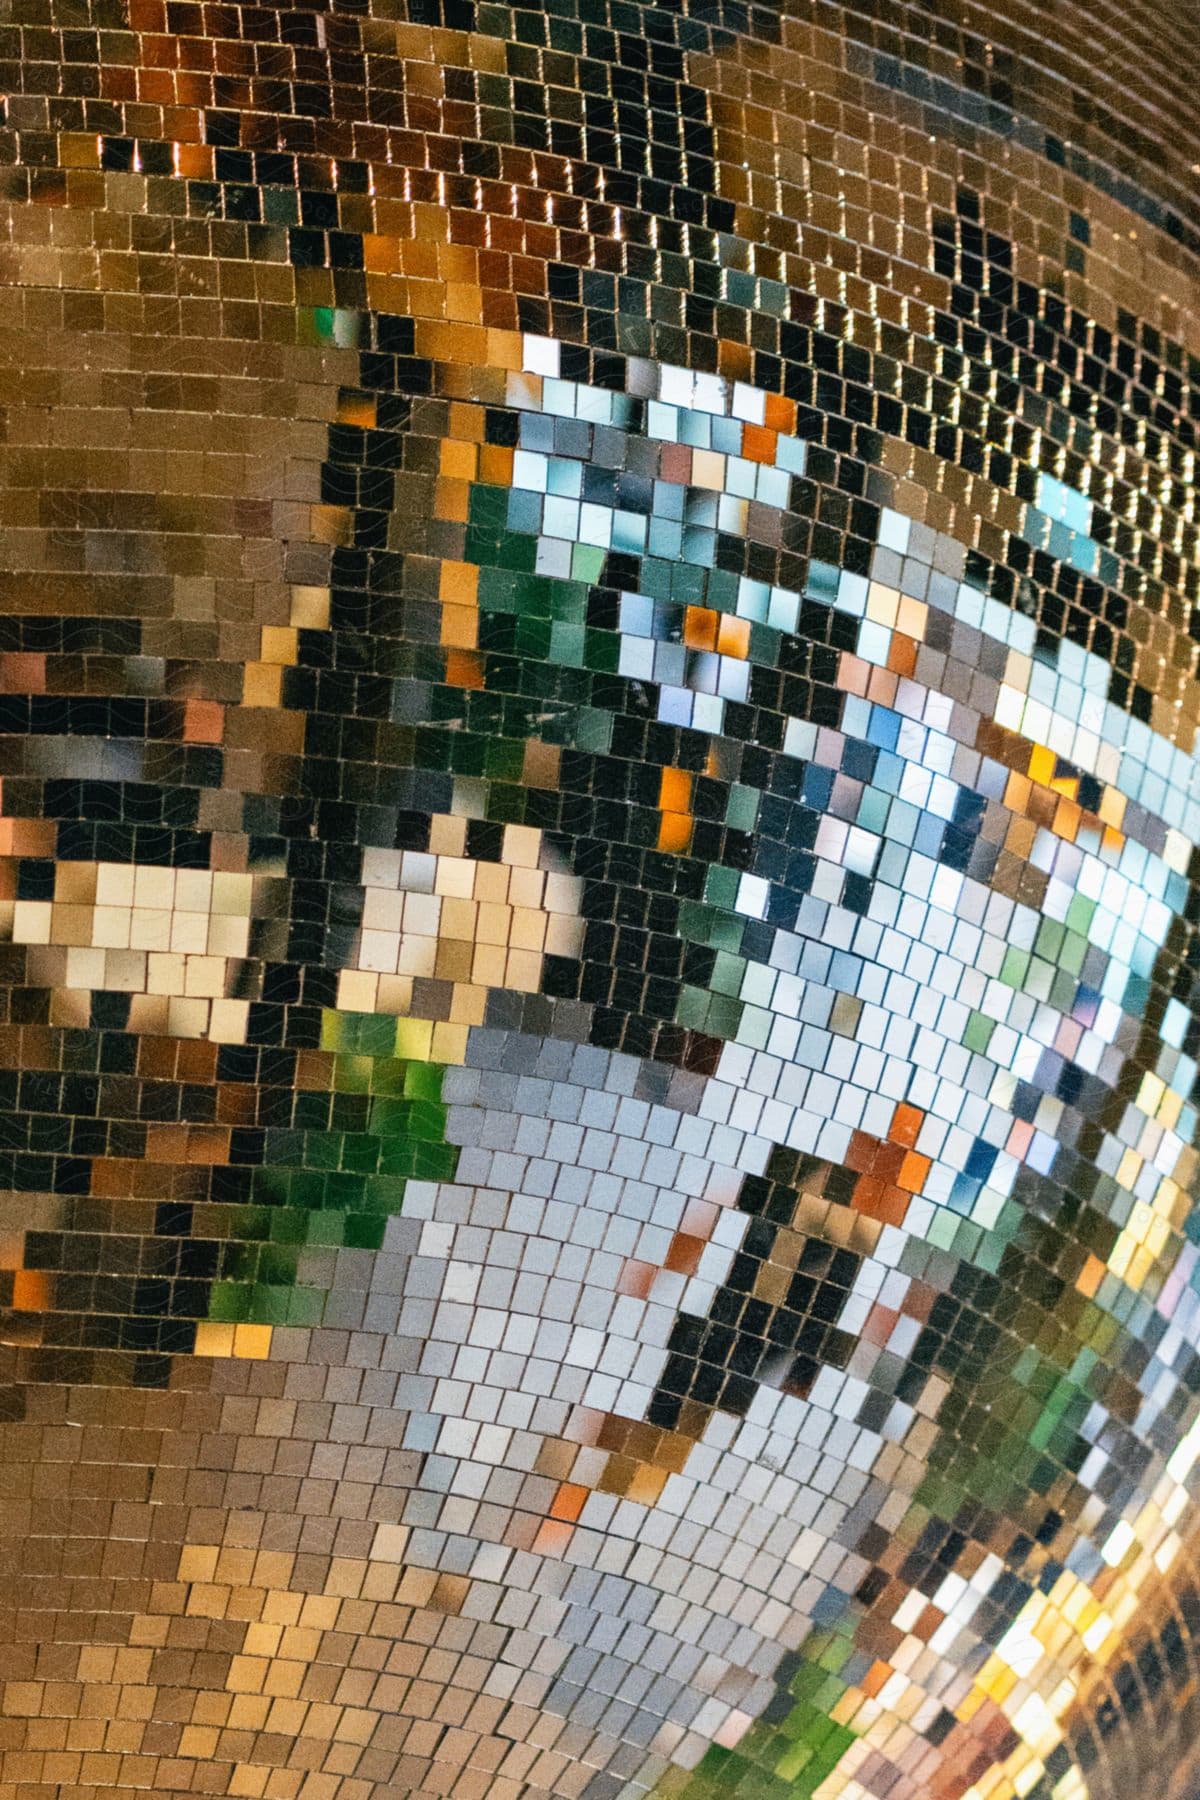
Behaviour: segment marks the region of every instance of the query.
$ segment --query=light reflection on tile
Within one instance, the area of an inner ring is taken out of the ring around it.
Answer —
[[[1200,779],[1195,480],[1198,116],[1185,20],[1147,0],[1116,16],[1010,7],[873,22],[849,8],[572,0],[531,8],[442,0],[343,12],[17,0],[3,32],[4,536],[0,647],[0,1462],[0,1800],[149,1791],[299,1799],[1064,1800],[1190,1791],[1198,1732],[1196,1118]]]

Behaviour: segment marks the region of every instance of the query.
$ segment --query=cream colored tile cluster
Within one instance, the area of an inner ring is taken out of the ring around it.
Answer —
[[[31,947],[30,973],[56,992],[79,995],[105,990],[181,1003],[170,1007],[170,1028],[181,1035],[238,1038],[245,1032],[245,1003],[230,996],[240,966],[248,955],[254,886],[251,874],[103,862],[68,862],[57,865],[53,901],[17,900],[12,905],[11,942]]]
[[[527,993],[538,992],[545,955],[577,955],[582,937],[579,881],[549,866],[552,857],[538,828],[506,826],[499,863],[465,856],[466,820],[441,814],[433,820],[429,853],[368,850],[364,858],[362,923],[352,960],[339,978],[338,1005],[341,1010],[403,1014],[412,1006],[414,981],[423,979],[453,984],[452,1019],[462,1023],[481,1023],[487,991],[498,988]]]

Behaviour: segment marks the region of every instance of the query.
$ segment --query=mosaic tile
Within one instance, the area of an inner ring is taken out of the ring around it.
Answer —
[[[13,0],[0,26],[4,408],[0,444],[0,1800],[149,1792],[312,1800],[1128,1800],[1188,1800],[1200,1779],[1200,1227],[1194,1205],[1200,1132],[1200,579],[1196,511],[1200,125],[1186,12],[1153,0],[1112,8],[730,0],[400,0],[320,10],[151,0]]]

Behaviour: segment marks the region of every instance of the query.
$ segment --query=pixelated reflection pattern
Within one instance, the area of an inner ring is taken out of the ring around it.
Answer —
[[[4,398],[0,653],[0,1522],[0,1800],[195,1793],[280,1799],[1077,1800],[1192,1793],[1200,1732],[1200,1211],[1200,697],[1196,480],[1200,132],[1186,20],[1173,8],[896,7],[698,0],[422,0],[284,7],[163,0],[13,0],[0,31]]]

